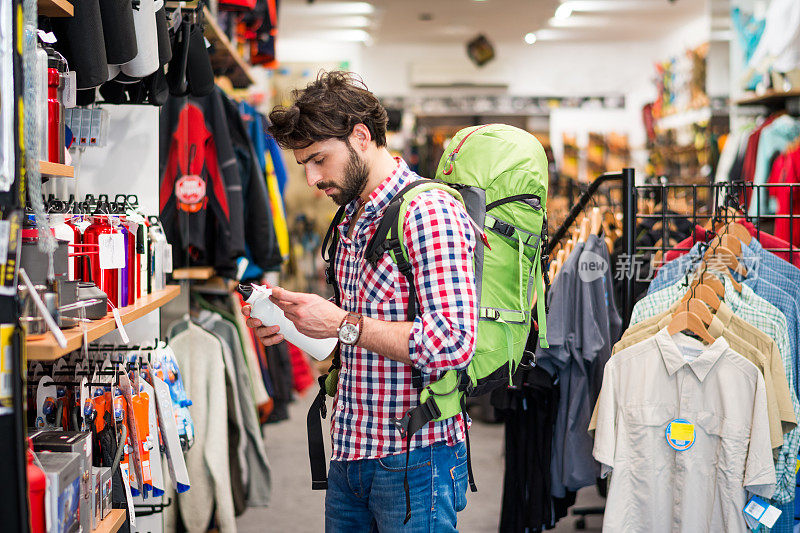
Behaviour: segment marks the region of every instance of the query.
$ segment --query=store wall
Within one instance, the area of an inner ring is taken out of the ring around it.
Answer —
[[[159,211],[158,194],[159,179],[158,175],[159,161],[158,147],[159,139],[159,109],[151,106],[111,105],[105,107],[110,115],[106,148],[89,148],[74,153],[72,163],[75,168],[75,179],[54,179],[44,186],[44,193],[52,192],[61,198],[67,198],[71,192],[80,200],[87,194],[109,194],[111,201],[116,194],[137,194],[143,213],[157,215]],[[151,341],[157,337],[159,332],[159,311],[155,311],[125,326],[132,343]],[[99,342],[122,343],[119,334],[115,331],[103,337]]]

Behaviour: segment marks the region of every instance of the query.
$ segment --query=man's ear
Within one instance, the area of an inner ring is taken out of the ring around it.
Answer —
[[[370,131],[362,122],[354,126],[349,138],[350,142],[354,149],[366,152],[370,142],[373,140]]]

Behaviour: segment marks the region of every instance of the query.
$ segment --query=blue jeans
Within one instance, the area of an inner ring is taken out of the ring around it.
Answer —
[[[404,485],[406,453],[381,458],[352,461],[330,461],[326,502],[325,529],[327,533],[396,532],[427,532],[434,533],[457,532],[457,513],[466,507],[467,471],[466,445],[462,442],[452,447],[442,443],[412,450],[409,459],[408,476],[411,506],[411,519],[404,525],[406,511]]]

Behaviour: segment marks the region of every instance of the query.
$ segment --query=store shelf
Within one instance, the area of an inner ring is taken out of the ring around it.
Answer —
[[[51,361],[80,348],[83,337],[82,328],[78,326],[63,331],[67,341],[67,346],[63,349],[57,344],[51,333],[34,337],[29,335],[26,345],[27,357],[30,360]],[[151,294],[137,301],[134,305],[121,308],[120,312],[122,323],[127,324],[162,306],[179,295],[180,287],[176,285],[171,285],[162,290]],[[116,322],[109,312],[106,317],[86,324],[88,342],[91,342],[116,329]]]
[[[761,95],[753,95],[739,100],[735,103],[740,106],[772,105],[784,102],[786,100],[792,98],[800,98],[800,88],[788,91],[768,91]]]
[[[54,163],[46,161],[40,161],[39,164],[41,174],[46,177],[57,177],[74,178],[74,167],[62,164]]]
[[[210,280],[215,274],[214,267],[186,267],[173,270],[171,275],[174,280]]]
[[[100,523],[97,528],[93,529],[91,533],[116,533],[121,527],[125,521],[126,515],[126,509],[112,509],[108,515]]]
[[[656,120],[656,127],[662,130],[674,129],[709,122],[713,117],[723,116],[727,116],[728,111],[724,109],[712,109],[710,106],[697,109],[693,109],[668,115]]]
[[[215,74],[228,76],[235,88],[245,88],[254,83],[249,64],[248,65],[235,49],[209,10],[204,6],[203,11],[206,23],[204,34],[213,47],[211,58],[212,67]]]
[[[37,0],[38,12],[39,16],[56,17],[72,17],[74,13],[73,4],[66,0]]]

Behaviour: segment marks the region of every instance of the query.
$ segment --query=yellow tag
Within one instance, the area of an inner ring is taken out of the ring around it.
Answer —
[[[690,423],[686,423],[672,422],[670,429],[670,436],[673,440],[684,441],[689,441],[693,440],[694,434],[694,425]]]
[[[795,477],[800,469],[800,460],[796,460],[796,463],[794,471],[794,472]]]

